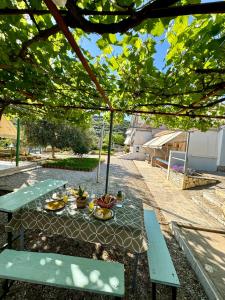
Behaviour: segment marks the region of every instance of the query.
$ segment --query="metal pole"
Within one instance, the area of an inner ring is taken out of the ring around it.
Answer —
[[[109,172],[110,163],[111,147],[112,139],[113,123],[113,118],[114,112],[112,111],[110,111],[110,126],[109,135],[108,152],[107,161],[106,178],[105,188],[105,192],[106,194],[108,190],[108,186]]]
[[[97,172],[97,179],[96,181],[98,184],[100,175],[101,157],[102,147],[103,140],[104,126],[104,122],[103,122],[101,130],[101,134],[99,142],[99,162]]]
[[[17,119],[17,135],[16,150],[16,166],[19,166],[19,161],[20,145],[20,121],[21,120]]]
[[[188,154],[189,146],[190,136],[190,132],[188,132],[186,146],[185,160],[184,169],[184,175],[187,175],[188,159]]]

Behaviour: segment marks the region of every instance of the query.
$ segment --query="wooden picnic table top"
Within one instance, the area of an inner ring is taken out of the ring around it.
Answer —
[[[128,250],[133,253],[141,253],[147,251],[147,241],[144,228],[143,207],[141,200],[124,199],[122,203],[122,207],[118,207],[115,205],[112,209],[114,213],[114,217],[112,219],[105,221],[99,220],[95,218],[88,208],[82,209],[77,209],[74,199],[69,200],[65,207],[61,210],[52,212],[45,209],[46,204],[51,200],[51,196],[43,196],[23,207],[21,210],[14,214],[12,219],[6,226],[6,231],[9,232],[19,231],[21,227],[25,230],[38,230],[43,231],[47,234],[51,235],[58,234],[70,238],[87,242],[98,243],[105,245],[113,245]]]
[[[52,192],[56,189],[67,184],[67,181],[61,180],[48,179],[43,181],[38,182],[33,185],[22,188],[14,192],[4,195],[0,197],[0,211],[6,212],[9,213],[13,213],[15,212],[26,205],[42,196]]]

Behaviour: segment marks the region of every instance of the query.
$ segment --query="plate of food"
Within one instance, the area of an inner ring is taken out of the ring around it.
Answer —
[[[97,217],[97,219],[105,221],[110,219],[113,218],[114,214],[114,213],[111,209],[105,208],[96,208],[94,211],[94,215],[96,219]]]
[[[51,198],[53,199],[51,200],[58,201],[65,201],[63,202],[67,203],[69,198],[68,195],[61,193],[54,193]]]
[[[53,200],[55,201],[51,201],[49,202],[44,206],[45,210],[53,211],[57,211],[62,209],[64,208],[66,204],[63,200],[58,200],[60,201]]]
[[[105,195],[104,195],[97,199],[96,204],[103,208],[112,208],[113,206],[116,202],[116,198],[114,196],[107,194]]]

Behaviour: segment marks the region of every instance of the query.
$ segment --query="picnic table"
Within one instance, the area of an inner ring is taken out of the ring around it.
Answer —
[[[90,213],[88,209],[76,209],[74,203],[75,202],[69,202],[63,210],[58,212],[52,212],[46,211],[44,207],[47,199],[46,194],[41,197],[27,204],[21,210],[14,214],[12,219],[6,226],[6,231],[11,232],[20,231],[21,229],[28,230],[40,230],[49,235],[61,235],[70,238],[82,241],[94,243],[99,243],[106,245],[116,246],[134,253],[140,253],[144,252],[148,249],[146,234],[144,228],[143,209],[142,202],[136,198],[136,200],[126,199],[123,202],[122,207],[114,207],[114,217],[110,220],[104,221],[98,220]]]
[[[46,196],[51,194],[58,189],[67,184],[67,181],[62,180],[46,179],[48,180],[40,181],[33,185],[25,187],[8,194],[4,195],[0,197],[0,212],[6,213],[8,217],[9,222],[12,218],[13,214],[18,211],[29,203],[43,196]],[[13,237],[11,232],[8,232],[7,239],[7,244],[10,248],[11,247],[12,241],[12,237]],[[7,245],[3,246],[4,247]]]

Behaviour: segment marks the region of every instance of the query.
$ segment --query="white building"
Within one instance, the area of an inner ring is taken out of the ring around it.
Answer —
[[[189,167],[197,170],[214,171],[218,170],[225,171],[225,127],[222,127],[218,129],[211,129],[206,132],[194,131],[190,133],[190,140],[188,150],[188,165]]]
[[[194,130],[190,132],[189,140],[189,144],[187,147],[187,132],[177,131],[172,132],[164,131],[160,135],[155,137],[148,142],[143,145],[143,147],[147,152],[151,154],[151,161],[156,160],[160,161],[166,165],[169,159],[170,151],[174,151],[172,157],[177,157],[177,161],[175,158],[171,161],[171,166],[177,165],[181,166],[185,163],[179,158],[184,158],[187,150],[187,156],[188,160],[187,164],[188,168],[204,171],[210,171],[225,170],[225,126],[217,129],[211,129],[205,132],[202,132],[198,130]],[[162,134],[165,132],[164,136]]]
[[[126,133],[127,136],[124,143],[128,148],[129,146],[129,153],[126,154],[121,157],[125,159],[145,160],[146,158],[146,152],[144,148],[142,147],[145,143],[153,138],[154,134],[163,129],[157,128],[153,128],[146,124],[146,122],[137,115],[133,115],[131,119],[131,123],[129,128]]]
[[[129,146],[130,152],[123,157],[129,159],[145,160],[146,158],[152,161],[152,158],[158,158],[166,163],[168,161],[170,150],[178,150],[181,154],[186,152],[187,132],[177,131],[167,131],[164,126],[157,128],[153,128],[149,126],[138,116],[133,116],[131,123],[131,127],[128,129],[125,144]],[[189,145],[187,150],[188,154],[188,167],[192,169],[206,171],[225,171],[225,125],[217,129],[211,129],[205,132],[202,132],[198,130],[194,130],[190,131]],[[183,164],[183,162],[175,161],[172,163],[178,165]]]

